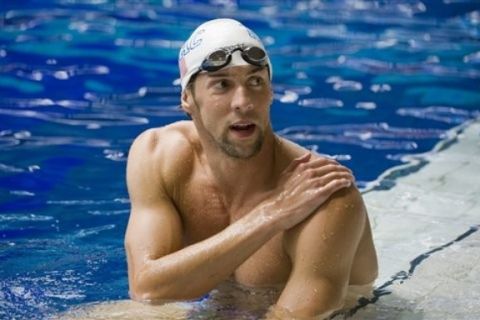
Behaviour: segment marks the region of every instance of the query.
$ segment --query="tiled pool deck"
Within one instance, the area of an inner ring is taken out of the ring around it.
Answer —
[[[357,311],[351,319],[480,319],[480,231],[476,232],[480,225],[480,121],[471,124],[458,136],[458,140],[448,146],[437,146],[442,150],[426,156],[427,164],[422,160],[408,169],[395,168],[386,174],[382,184],[392,187],[387,190],[377,190],[366,192],[364,196],[372,222],[380,266],[380,275],[376,283],[377,288],[384,288],[377,292],[377,301]],[[415,170],[416,166],[419,171],[403,176],[399,173],[405,170]]]

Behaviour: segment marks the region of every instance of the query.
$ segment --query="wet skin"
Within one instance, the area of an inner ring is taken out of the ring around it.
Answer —
[[[232,275],[245,286],[277,286],[282,289],[277,306],[296,316],[327,315],[341,307],[349,285],[360,285],[372,282],[377,277],[377,261],[367,214],[360,194],[354,186],[351,171],[332,160],[312,155],[299,146],[275,135],[271,127],[269,111],[272,100],[272,92],[266,69],[248,66],[223,69],[214,73],[199,74],[193,85],[182,93],[182,108],[192,116],[192,121],[178,122],[162,128],[147,130],[136,139],[129,153],[127,179],[132,209],[125,240],[129,270],[130,295],[137,300],[187,299],[201,296]]]

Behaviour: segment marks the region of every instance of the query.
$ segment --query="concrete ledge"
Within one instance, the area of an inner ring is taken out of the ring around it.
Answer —
[[[380,185],[393,185],[393,188],[386,190],[372,190],[364,194],[373,227],[373,231],[379,257],[380,275],[375,286],[384,288],[377,292],[377,301],[358,310],[351,319],[480,319],[480,231],[477,232],[480,221],[480,122],[476,121],[467,126],[454,129],[453,131],[464,131],[456,136],[457,142],[453,144],[442,142],[436,147],[442,151],[430,153],[413,163],[412,167],[419,166],[418,172],[401,177],[396,172],[406,170],[405,166],[390,170]],[[453,240],[463,235],[462,239]]]

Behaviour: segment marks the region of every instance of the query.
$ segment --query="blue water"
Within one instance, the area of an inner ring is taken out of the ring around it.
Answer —
[[[129,145],[141,131],[186,118],[178,109],[179,91],[176,58],[182,42],[196,26],[205,20],[217,17],[234,17],[252,28],[264,39],[273,62],[275,99],[272,109],[272,121],[277,132],[315,151],[335,157],[354,170],[361,189],[372,182],[385,170],[401,163],[403,156],[427,152],[444,137],[446,129],[480,116],[480,2],[473,0],[415,1],[286,1],[279,4],[274,1],[173,1],[41,0],[3,1],[0,8],[0,319],[40,319],[81,303],[128,298],[127,278],[123,239],[129,211],[129,203],[125,185],[125,166]]]

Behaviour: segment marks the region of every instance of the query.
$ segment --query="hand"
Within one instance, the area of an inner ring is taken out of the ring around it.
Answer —
[[[355,181],[351,171],[334,160],[325,158],[319,158],[311,160],[311,153],[307,153],[291,162],[281,175],[278,186],[270,197],[266,201],[266,214],[273,220],[278,222],[282,230],[289,229],[304,220],[329,198],[332,194],[341,189],[348,187]]]

